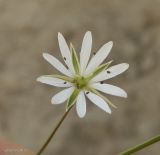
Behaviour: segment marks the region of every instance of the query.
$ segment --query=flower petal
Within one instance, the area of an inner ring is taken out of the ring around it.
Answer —
[[[94,87],[93,88],[105,93],[112,95],[113,95],[126,98],[127,97],[127,93],[122,89],[118,87],[113,85],[107,84],[94,83],[90,85],[92,86],[90,87]]]
[[[43,53],[43,56],[45,60],[46,60],[59,71],[64,74],[70,77],[74,77],[73,76],[69,70],[67,70],[65,66],[57,59],[53,56],[47,53]]]
[[[91,92],[87,93],[89,92],[86,92],[86,95],[89,99],[90,100],[96,105],[103,110],[108,113],[111,114],[111,110],[107,103],[100,97],[97,95]]]
[[[85,96],[83,91],[81,91],[78,96],[77,99],[76,106],[76,110],[79,117],[82,118],[85,116],[86,112],[86,101]]]
[[[106,80],[116,76],[122,73],[128,69],[129,68],[129,64],[125,63],[120,63],[122,64],[115,65],[111,67],[110,67],[106,70],[102,72],[96,76],[90,81],[92,82],[97,82]]]
[[[56,78],[52,77],[45,75],[47,76],[43,75],[45,76],[41,76],[37,78],[37,81],[43,83],[54,86],[59,87],[68,87],[72,86],[72,84],[68,82],[61,79]]]
[[[82,75],[85,70],[88,63],[88,59],[89,61],[92,45],[92,35],[90,31],[89,31],[87,32],[86,32],[85,36],[84,36],[81,49],[80,56],[80,60],[81,74],[82,72]]]
[[[89,75],[88,76],[87,78],[90,80],[102,72],[106,69],[107,69],[107,68],[110,64],[112,61],[109,62],[104,64],[103,64],[99,66]]]
[[[85,72],[85,76],[87,74],[89,74],[98,66],[105,60],[109,53],[113,45],[113,42],[111,41],[101,47],[94,57],[92,58],[87,67]]]
[[[52,104],[60,104],[66,101],[70,96],[74,90],[74,88],[72,87],[65,89],[61,91],[55,95],[53,96],[51,100]]]
[[[66,64],[71,71],[73,74],[74,72],[73,67],[71,59],[71,54],[68,46],[62,34],[60,33],[58,33],[58,40],[61,53],[64,60]]]

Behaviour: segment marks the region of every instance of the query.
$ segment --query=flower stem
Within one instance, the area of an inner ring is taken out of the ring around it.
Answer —
[[[46,141],[37,154],[37,155],[41,155],[46,148],[53,137],[59,128],[66,117],[71,109],[72,109],[73,106],[71,106],[63,115],[62,117],[52,132]]]
[[[160,135],[159,135],[155,137],[154,137],[149,140],[148,140],[143,143],[138,145],[123,152],[117,155],[131,155],[131,154],[139,151],[159,141],[160,141]]]

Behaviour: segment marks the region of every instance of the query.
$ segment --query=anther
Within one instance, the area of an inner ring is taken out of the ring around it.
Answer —
[[[67,71],[69,68],[67,65],[66,67]]]
[[[65,61],[66,59],[66,57],[62,57],[64,58]]]
[[[86,94],[89,94],[89,92],[86,92]]]
[[[99,82],[102,84],[105,82],[103,81]]]
[[[65,84],[67,84],[66,80],[64,83]]]
[[[109,75],[111,73],[108,69],[107,72]]]
[[[95,55],[97,53],[95,52],[92,54]]]

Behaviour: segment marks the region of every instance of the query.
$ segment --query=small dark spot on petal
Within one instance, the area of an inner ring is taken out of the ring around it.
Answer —
[[[95,55],[97,53],[95,52],[92,54]]]
[[[108,69],[107,72],[109,75],[111,73]]]
[[[62,57],[64,58],[65,61],[66,59],[66,57]]]
[[[99,82],[102,84],[105,82],[103,81]]]
[[[64,83],[65,84],[67,84],[66,80]]]
[[[86,94],[89,94],[89,92],[86,92]]]

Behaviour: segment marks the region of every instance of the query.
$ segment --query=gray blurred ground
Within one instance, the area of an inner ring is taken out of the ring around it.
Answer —
[[[79,119],[76,114],[74,108],[49,146],[44,154],[49,155],[107,155],[115,155],[122,150],[145,140],[159,133],[160,131],[160,70],[159,66],[160,52],[160,0],[121,0],[83,0],[79,1],[67,0],[0,0],[0,100],[0,138],[8,139],[32,149],[36,152],[40,147],[64,111],[64,105],[58,106],[54,106],[50,104],[51,97],[59,90],[36,82],[36,78],[40,75],[54,73],[55,71],[42,57],[42,52],[47,51],[61,59],[57,41],[57,32],[62,32],[68,41],[72,41],[79,52],[84,33],[88,30],[92,31],[93,37],[93,51],[96,51],[102,45],[110,40],[114,40],[114,46],[107,60],[114,59],[114,63],[127,62],[130,64],[130,69],[124,74],[108,82],[119,86],[125,89],[128,93],[128,99],[124,99],[108,96],[118,107],[117,111],[113,109],[113,115],[108,115],[89,102],[87,108],[87,116],[83,119]],[[139,155],[159,155],[160,149],[160,143],[136,154]]]

